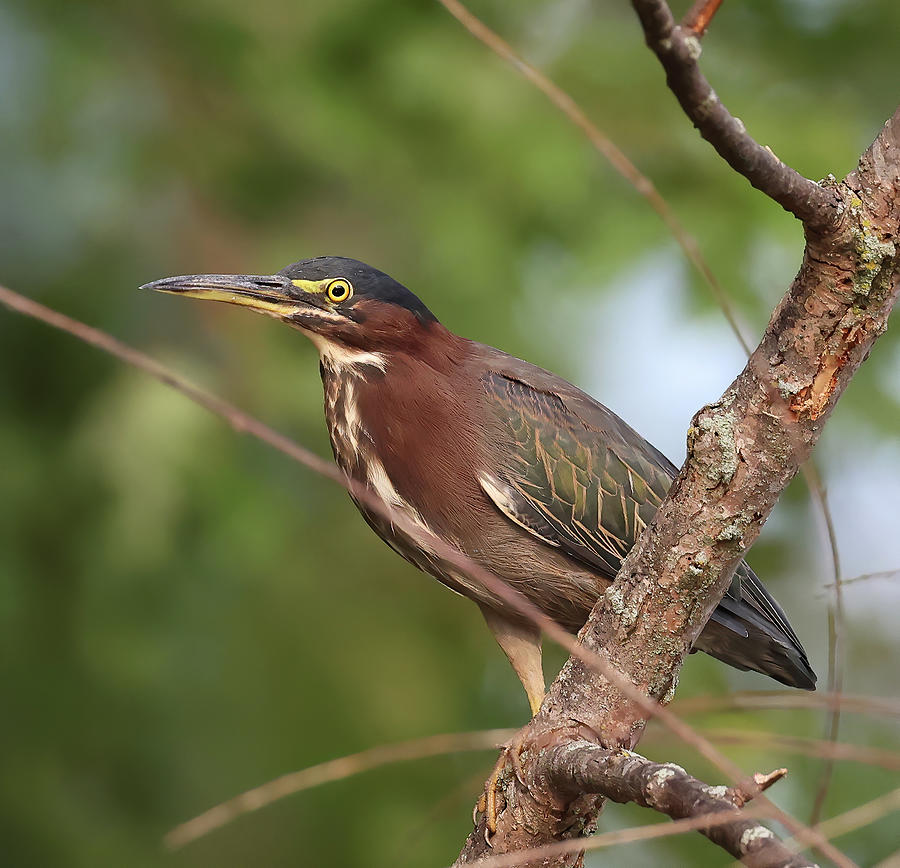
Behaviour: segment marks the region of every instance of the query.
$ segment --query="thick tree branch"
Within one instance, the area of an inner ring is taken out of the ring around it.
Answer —
[[[712,787],[693,777],[677,764],[653,762],[631,751],[604,749],[592,741],[575,739],[543,750],[540,763],[529,766],[543,777],[540,781],[530,783],[530,792],[552,793],[551,801],[528,800],[521,806],[522,821],[529,824],[558,825],[558,837],[562,842],[581,831],[568,826],[566,804],[596,794],[622,804],[631,802],[657,811],[675,820],[693,819],[691,826],[735,857],[752,866],[775,865],[800,868],[814,864],[788,850],[770,830],[740,810],[744,805],[783,777],[787,769],[779,769],[768,774],[754,774],[743,787]],[[551,844],[519,854],[521,861],[492,854],[484,859],[485,868],[514,865],[518,868],[556,864],[555,858],[572,858],[576,853],[570,842],[563,845]]]
[[[632,4],[640,19],[648,45],[658,57],[666,73],[668,85],[699,132],[731,166],[754,186],[774,200],[814,231],[824,231],[836,224],[840,217],[841,198],[830,188],[807,179],[781,161],[770,148],[762,146],[751,137],[741,121],[732,115],[723,104],[699,68],[700,43],[695,32],[677,25],[666,0],[632,0]]]
[[[479,41],[504,60],[547,97],[588,139],[609,164],[641,194],[662,219],[688,259],[707,283],[738,341],[748,357],[753,351],[739,324],[732,302],[713,273],[694,238],[685,230],[667,202],[658,192],[650,179],[643,175],[614,142],[589,119],[586,112],[568,94],[515,52],[513,48],[458,0],[440,0],[443,6]],[[842,640],[844,617],[840,559],[833,520],[824,487],[814,462],[811,458],[801,469],[812,499],[822,514],[832,561],[835,593],[829,606],[828,657],[828,689],[839,693],[843,686]],[[697,0],[684,18],[681,27],[701,39],[723,0]],[[809,825],[815,826],[831,785],[833,766],[831,761],[826,761]],[[839,733],[840,708],[833,707],[825,724],[831,741],[836,741]]]
[[[900,230],[900,110],[861,159],[858,170],[831,188],[840,205],[824,204],[825,210],[843,217],[830,231],[810,234],[801,269],[773,315],[760,344],[741,373],[718,402],[699,411],[690,428],[688,458],[668,496],[579,635],[585,647],[608,659],[613,668],[646,694],[664,702],[672,696],[683,660],[729,583],[734,568],[758,534],[777,499],[810,452],[838,398],[884,328],[900,288],[897,241]],[[539,770],[550,747],[583,738],[609,748],[635,746],[648,719],[633,700],[573,657],[562,670],[540,711],[521,736],[526,749],[523,778],[528,786],[513,778],[508,787],[507,809],[500,815],[493,849],[526,850],[560,838],[561,830],[592,830],[602,799],[585,796],[572,800],[557,823],[527,825],[523,805],[553,798],[532,789],[549,778]],[[459,864],[470,863],[486,852],[483,827],[469,837]],[[853,863],[821,839],[818,848],[841,866]],[[557,866],[574,864],[569,856],[543,864]]]

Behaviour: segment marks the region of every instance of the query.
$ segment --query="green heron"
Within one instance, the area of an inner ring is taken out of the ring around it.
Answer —
[[[676,466],[606,407],[556,375],[488,346],[457,336],[443,326],[417,296],[386,274],[361,262],[341,257],[321,257],[296,263],[271,276],[205,275],[170,277],[141,288],[241,305],[277,318],[305,334],[318,349],[325,396],[325,413],[335,460],[346,474],[518,590],[555,621],[576,633],[666,494],[677,472]],[[728,591],[696,642],[696,647],[734,667],[763,673],[786,685],[813,690],[816,678],[803,648],[781,608],[743,561]],[[381,515],[357,503],[365,519],[382,539],[415,566],[476,602],[523,685],[534,714],[544,695],[540,631],[487,589],[444,562]]]

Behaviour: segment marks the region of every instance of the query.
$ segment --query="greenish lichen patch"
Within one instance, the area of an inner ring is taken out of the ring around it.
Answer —
[[[808,387],[808,383],[797,380],[793,380],[781,377],[777,381],[778,390],[780,395],[783,399],[788,400],[799,393],[803,389]]]
[[[621,588],[614,582],[607,590],[604,596],[605,600],[605,604],[618,618],[619,622],[626,630],[635,624],[637,620],[639,611],[639,605],[638,601],[627,601],[624,593]]]
[[[736,473],[739,461],[735,438],[734,420],[729,413],[721,411],[714,411],[709,413],[704,413],[697,419],[694,431],[709,434],[718,446],[720,457],[718,463],[708,464],[704,474],[712,481],[718,484],[728,484]]]
[[[720,542],[742,541],[744,533],[744,522],[733,521],[721,530],[716,539]]]
[[[861,211],[861,202],[856,196],[851,201],[851,212],[856,219],[856,224],[851,234],[852,242],[856,260],[856,266],[852,280],[853,293],[864,297],[870,294],[877,277],[883,269],[886,262],[896,257],[896,245],[890,241],[883,241],[873,227],[872,223]]]
[[[666,705],[674,699],[679,681],[679,674],[675,673],[671,680],[668,688],[660,701],[662,705]]]

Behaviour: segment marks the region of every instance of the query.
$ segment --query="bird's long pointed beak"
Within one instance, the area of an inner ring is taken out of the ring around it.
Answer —
[[[139,288],[244,306],[258,312],[281,318],[289,317],[310,309],[310,301],[307,295],[294,288],[289,279],[278,274],[265,276],[249,275],[203,274],[170,277],[145,284]]]

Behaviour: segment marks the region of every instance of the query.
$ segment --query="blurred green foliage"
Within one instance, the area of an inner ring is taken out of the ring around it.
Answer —
[[[411,286],[450,327],[592,384],[599,398],[617,388],[629,420],[681,385],[668,380],[669,343],[642,339],[653,311],[628,303],[635,265],[660,257],[683,291],[662,328],[674,335],[699,322],[726,342],[728,332],[704,286],[685,267],[660,221],[535,90],[475,41],[434,2],[372,0],[300,3],[282,0],[0,0],[0,281],[146,349],[306,444],[328,453],[314,352],[296,333],[236,310],[137,295],[133,287],[166,274],[217,271],[270,272],[308,255],[343,254],[369,261]],[[520,688],[472,606],[406,566],[371,534],[340,491],[141,375],[43,326],[0,311],[0,740],[0,862],[10,866],[418,866],[449,864],[468,830],[470,805],[493,756],[454,756],[389,768],[305,793],[242,820],[174,855],[161,850],[161,835],[174,824],[273,776],[374,745],[441,732],[520,724],[528,713]],[[654,181],[692,232],[756,335],[800,261],[800,227],[720,162],[681,116],[624,0],[481,0],[474,9],[570,92]],[[896,49],[900,7],[894,0],[732,0],[719,14],[704,47],[704,67],[720,94],[757,137],[810,177],[845,174],[897,104]],[[838,527],[848,546],[898,506],[878,485],[897,476],[900,348],[894,331],[885,336],[839,408],[822,445],[827,479],[853,472],[865,457],[871,496]],[[752,560],[786,606],[824,678],[826,557],[801,485],[793,487]],[[871,614],[885,601],[861,582],[870,606],[850,607],[847,690],[897,695],[896,628]],[[728,749],[747,769],[792,768],[773,794],[786,808],[808,817],[821,764],[769,745]],[[725,865],[721,853],[697,835],[614,851],[603,865]],[[890,773],[842,763],[826,806],[835,815],[897,785]],[[709,715],[710,726],[819,736],[822,713],[780,712]],[[767,682],[694,656],[682,676],[682,695],[769,688]],[[896,847],[896,826],[888,819],[837,841],[862,865],[872,865]],[[848,741],[899,748],[895,724],[848,714],[841,732]],[[861,571],[900,565],[897,535],[883,534],[852,561]],[[718,780],[690,751],[650,733],[642,749]],[[626,335],[628,356],[600,369],[588,362],[611,334]],[[604,828],[652,821],[645,812],[610,806]],[[708,356],[702,340],[689,353],[727,381],[738,365]],[[598,299],[614,302],[622,320],[593,321]],[[693,406],[685,404],[670,443],[680,443]]]

